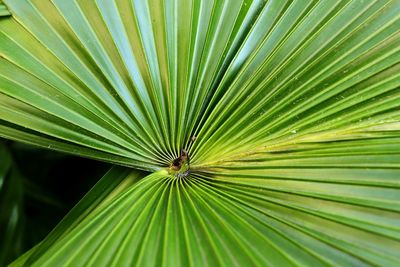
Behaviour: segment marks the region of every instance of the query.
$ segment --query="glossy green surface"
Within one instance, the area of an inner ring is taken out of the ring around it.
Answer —
[[[15,265],[51,266],[327,266],[400,266],[400,4],[399,0],[353,1],[211,0],[84,1],[46,0],[5,0],[6,5],[12,16],[0,18],[0,136],[125,166],[112,169],[48,237]],[[173,160],[179,157],[182,149],[187,150],[190,158],[190,176],[178,179],[167,171]]]

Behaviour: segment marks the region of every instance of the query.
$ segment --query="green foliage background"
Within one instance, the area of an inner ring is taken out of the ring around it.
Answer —
[[[0,237],[0,266],[4,266],[29,249],[40,242],[57,224],[67,213],[111,166],[104,163],[53,151],[42,149],[28,145],[4,140],[0,140],[1,161],[0,168]]]
[[[353,1],[204,0],[93,1],[37,0],[6,0],[0,7],[0,137],[115,164],[44,240],[15,262],[12,266],[133,266],[376,266],[399,266],[400,236],[400,0]],[[189,157],[190,175],[171,173],[171,164],[186,152]],[[3,160],[4,168],[11,168],[8,162]]]

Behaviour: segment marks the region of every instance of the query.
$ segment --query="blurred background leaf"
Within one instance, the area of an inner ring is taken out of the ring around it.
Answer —
[[[16,142],[0,139],[0,237],[0,266],[4,266],[12,260],[41,241],[60,221],[65,215],[84,195],[109,168],[109,164],[47,150]]]

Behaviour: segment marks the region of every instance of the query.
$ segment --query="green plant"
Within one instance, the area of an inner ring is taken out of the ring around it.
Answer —
[[[13,264],[41,266],[67,265],[120,266],[131,265],[206,266],[275,266],[308,265],[361,266],[366,265],[399,266],[400,236],[400,51],[400,1],[340,1],[332,0],[310,1],[218,0],[78,1],[6,0],[0,8],[0,98],[0,136],[11,139],[116,164],[46,238]]]

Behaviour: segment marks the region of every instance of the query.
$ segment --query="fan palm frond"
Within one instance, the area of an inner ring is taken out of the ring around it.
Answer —
[[[400,70],[400,1],[275,1],[253,0],[231,1],[164,0],[73,1],[5,0],[7,10],[0,5],[0,14],[12,14],[0,18],[0,136],[124,166],[113,168],[47,238],[14,265],[31,264],[38,266],[68,265],[119,266],[139,265],[196,266],[201,265],[248,266],[330,265],[351,266],[373,265],[398,266],[400,257]]]

